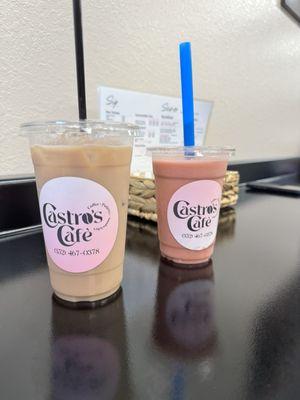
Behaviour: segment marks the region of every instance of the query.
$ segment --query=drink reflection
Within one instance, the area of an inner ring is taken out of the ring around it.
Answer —
[[[53,299],[52,306],[52,321],[53,329],[52,352],[52,375],[51,380],[52,398],[58,400],[83,400],[96,400],[100,399],[105,400],[130,398],[128,377],[127,356],[123,300],[122,293],[115,301],[101,308],[90,310],[84,310],[68,309],[58,304]]]
[[[156,307],[156,314],[154,326],[154,333],[155,341],[162,350],[169,353],[178,358],[201,359],[211,356],[216,346],[216,336],[214,314],[214,287],[212,261],[205,267],[198,269],[181,269],[171,266],[165,261],[161,259],[159,271]]]

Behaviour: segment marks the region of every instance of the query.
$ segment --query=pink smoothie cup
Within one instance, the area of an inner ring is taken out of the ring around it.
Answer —
[[[223,184],[229,158],[234,152],[233,148],[207,146],[209,147],[170,147],[152,148],[153,171],[155,176],[158,224],[158,233],[160,245],[161,255],[175,263],[192,267],[208,262],[213,253],[218,223]]]

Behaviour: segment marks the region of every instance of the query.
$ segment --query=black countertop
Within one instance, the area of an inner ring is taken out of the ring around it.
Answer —
[[[160,261],[154,225],[141,226],[135,221],[129,222],[123,288],[123,292],[114,303],[95,310],[68,310],[56,304],[52,299],[41,233],[7,239],[0,241],[1,268],[0,273],[0,355],[1,359],[0,400],[37,400],[41,399],[88,400],[136,399],[140,400],[227,399],[297,399],[300,395],[300,251],[299,242],[300,200],[296,198],[257,193],[247,193],[242,191],[235,214],[223,215],[212,265],[190,273],[172,268]]]

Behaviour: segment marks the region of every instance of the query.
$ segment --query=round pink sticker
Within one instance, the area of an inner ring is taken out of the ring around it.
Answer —
[[[46,182],[41,190],[39,199],[44,238],[48,254],[56,265],[66,271],[76,273],[84,272],[95,268],[105,260],[113,248],[116,239],[118,228],[118,211],[116,203],[112,195],[106,188],[91,180],[75,177],[59,177]]]
[[[169,202],[168,206],[167,215],[169,228],[176,241],[184,247],[191,250],[202,250],[209,247],[214,241],[216,237],[222,189],[218,182],[210,180],[199,180],[187,184],[181,187],[174,193]]]

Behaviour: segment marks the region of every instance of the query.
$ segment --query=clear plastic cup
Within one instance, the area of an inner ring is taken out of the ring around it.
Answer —
[[[134,125],[88,121],[73,122],[63,121],[36,122],[21,125],[21,133],[26,135],[30,140],[31,153],[35,171],[40,206],[40,210],[51,283],[55,294],[63,300],[73,302],[92,302],[108,298],[116,293],[120,287],[123,273],[130,166],[132,152],[133,136],[137,129]]]
[[[178,264],[194,265],[207,263],[212,256],[217,230],[223,183],[229,158],[234,152],[233,148],[223,147],[211,147],[161,147],[149,149],[152,154],[153,170],[155,177],[158,221],[158,232],[161,252],[162,256]]]

